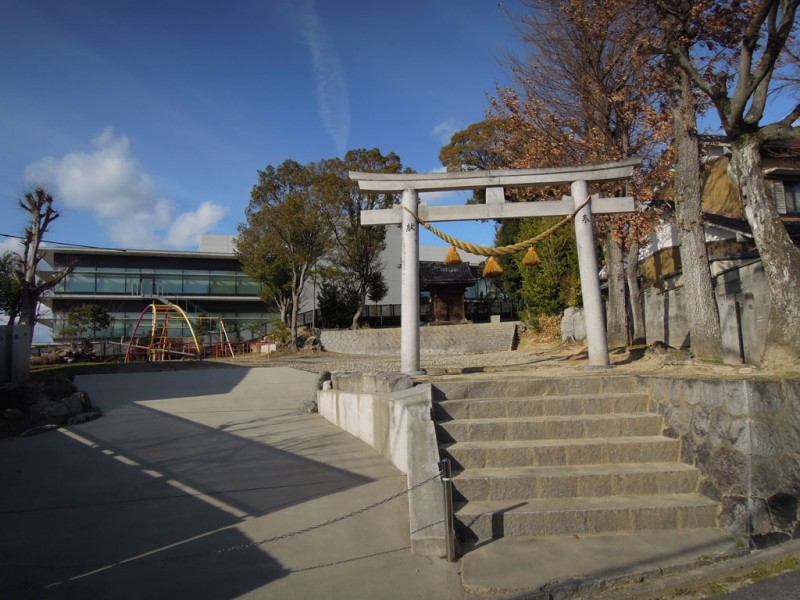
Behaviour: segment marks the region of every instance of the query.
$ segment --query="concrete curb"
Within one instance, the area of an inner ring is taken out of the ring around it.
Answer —
[[[655,573],[640,582],[634,580],[627,583],[623,581],[602,593],[593,595],[594,600],[652,600],[663,598],[665,594],[682,594],[699,590],[711,583],[733,577],[745,576],[754,569],[768,567],[785,558],[794,557],[800,558],[800,540],[793,540],[767,549],[749,551],[744,550],[741,555],[708,564],[687,565],[682,569],[673,570],[663,574]]]

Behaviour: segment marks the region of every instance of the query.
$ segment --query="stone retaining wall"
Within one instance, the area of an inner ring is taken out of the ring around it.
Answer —
[[[503,323],[420,326],[420,351],[421,355],[446,354],[468,354],[507,351],[515,349],[517,345],[517,322],[504,322]],[[397,328],[381,329],[341,330],[322,330],[320,336],[320,341],[324,349],[328,351],[349,354],[386,355],[397,355],[400,351],[401,330]]]
[[[800,536],[800,513],[797,508],[800,498],[800,379],[774,380],[759,379],[737,380],[642,377],[641,381],[651,395],[651,408],[665,416],[666,435],[682,440],[682,460],[699,468],[703,475],[700,492],[722,503],[721,527],[749,537],[754,547],[762,547]]]

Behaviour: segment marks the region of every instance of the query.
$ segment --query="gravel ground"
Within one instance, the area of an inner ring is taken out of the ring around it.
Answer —
[[[463,376],[467,374],[502,373],[508,376],[575,376],[596,374],[605,369],[589,366],[586,346],[582,344],[528,344],[520,350],[479,354],[443,355],[422,355],[420,360],[422,369],[431,377]],[[704,364],[693,362],[686,352],[641,347],[611,351],[610,356],[613,374],[667,374],[693,376],[735,377],[781,375],[796,375],[800,373],[773,372],[745,365]],[[257,367],[288,366],[312,372],[332,371],[396,372],[400,371],[400,358],[391,356],[348,355],[322,351],[315,351],[286,355],[254,355],[225,359],[213,359],[218,363]]]

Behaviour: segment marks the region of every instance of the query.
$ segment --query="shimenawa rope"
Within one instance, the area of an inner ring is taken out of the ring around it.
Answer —
[[[543,232],[534,237],[522,242],[501,247],[490,247],[477,245],[457,239],[437,229],[421,219],[406,207],[401,207],[408,212],[417,222],[439,238],[464,251],[481,256],[501,256],[515,254],[526,250],[546,238],[559,228],[574,218],[577,213],[590,202],[591,196],[590,194],[573,212]]]

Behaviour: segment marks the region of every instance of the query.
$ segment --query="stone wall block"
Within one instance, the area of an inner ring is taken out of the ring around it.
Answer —
[[[750,534],[750,512],[748,500],[746,496],[742,496],[730,495],[722,498],[722,510],[720,518],[720,525],[722,528],[747,538]]]
[[[696,399],[704,406],[708,409],[720,407],[728,403],[724,394],[720,394],[720,388],[718,382],[714,381],[699,381],[694,392],[700,396]]]
[[[722,502],[723,495],[720,489],[709,479],[703,479],[699,484],[698,488],[698,492],[718,502]]]
[[[778,435],[776,429],[776,423],[754,418],[750,423],[751,453],[756,456],[769,457],[776,458],[782,454]]]
[[[773,531],[772,521],[767,502],[765,498],[756,498],[751,498],[750,505],[750,515],[751,535],[758,535]]]
[[[750,413],[755,416],[764,417],[778,417],[786,408],[785,394],[786,388],[780,381],[774,381],[754,380],[746,382],[749,397],[751,401],[750,409]]]
[[[787,381],[784,389],[785,397],[785,416],[787,425],[792,428],[796,442],[794,449],[795,452],[800,453],[800,380]]]
[[[749,448],[749,432],[746,421],[741,419],[731,419],[729,425],[727,438],[729,441],[730,445],[738,451],[744,453],[747,448]]]
[[[787,490],[787,478],[792,470],[792,466],[785,461],[777,460],[773,457],[751,457],[751,492],[753,496],[764,497],[769,497],[779,492]]]
[[[682,397],[689,405],[693,406],[702,403],[703,399],[703,382],[699,380],[694,380],[689,379],[682,381],[683,385],[677,387],[682,387]]]
[[[713,447],[729,446],[734,442],[731,440],[732,418],[728,414],[720,410],[714,410],[710,416],[709,435],[709,441]]]
[[[684,434],[690,430],[692,420],[693,412],[689,406],[682,405],[667,407],[662,413],[665,417],[665,422],[668,422],[682,434]]]
[[[733,416],[746,416],[751,414],[751,392],[747,382],[729,382],[723,387],[718,385],[718,394],[725,397],[725,404],[728,412]]]
[[[708,410],[704,406],[700,405],[694,407],[691,420],[691,434],[701,437],[706,437],[709,431],[710,417]]]
[[[714,481],[716,486],[726,495],[746,495],[748,490],[748,481],[747,456],[728,447],[722,447],[712,451],[707,468],[708,476]]]
[[[372,373],[339,371],[331,374],[332,388],[346,392],[365,393],[389,393],[409,389],[413,386],[413,381],[410,376],[399,373]]]

